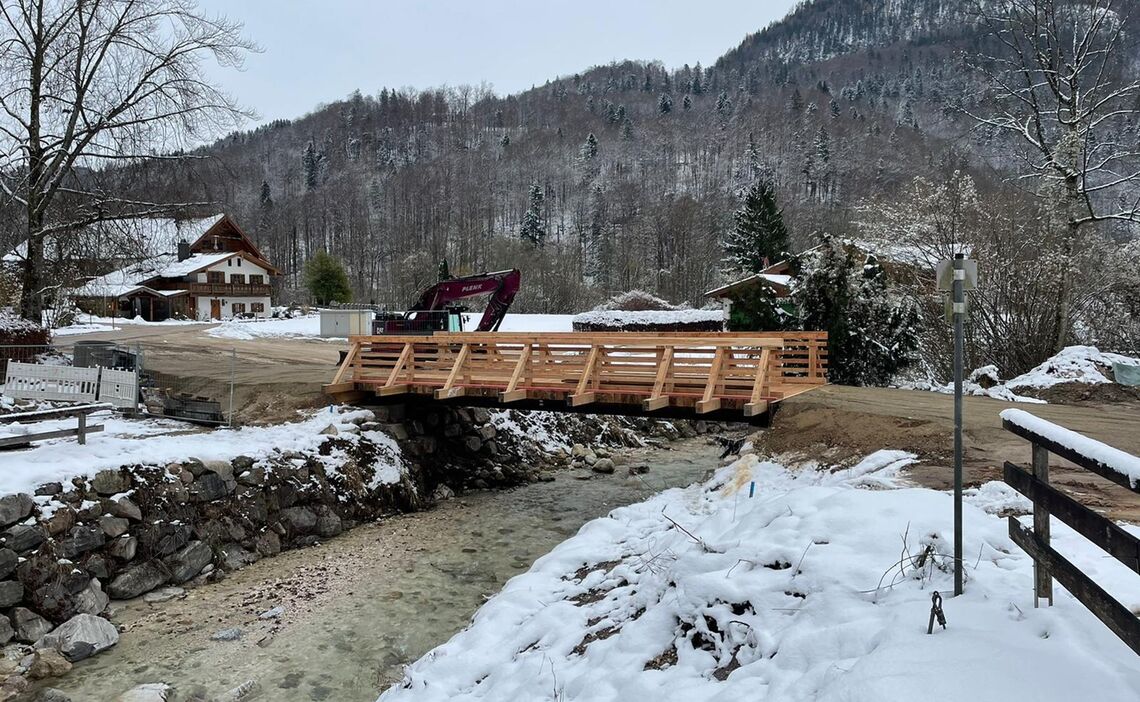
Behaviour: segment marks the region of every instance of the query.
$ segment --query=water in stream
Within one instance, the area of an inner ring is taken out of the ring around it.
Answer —
[[[402,668],[464,627],[480,604],[508,580],[576,531],[585,522],[666,488],[691,484],[716,464],[720,448],[697,438],[668,447],[634,452],[629,461],[653,466],[646,476],[628,477],[623,465],[612,475],[577,481],[569,471],[559,472],[554,482],[533,484],[509,491],[480,493],[445,502],[436,510],[386,519],[360,527],[325,544],[266,559],[234,573],[221,582],[185,591],[185,595],[163,603],[130,602],[114,613],[113,621],[127,628],[117,647],[77,665],[66,677],[48,682],[80,702],[104,702],[141,683],[166,682],[177,689],[173,700],[212,699],[252,679],[261,691],[249,700],[371,702],[385,688],[402,677]],[[241,628],[241,637],[234,641],[211,641],[212,634],[227,628]],[[258,615],[276,606],[285,608],[280,617],[261,619]]]

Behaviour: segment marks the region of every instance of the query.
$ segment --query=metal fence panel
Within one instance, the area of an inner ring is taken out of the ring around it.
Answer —
[[[100,373],[99,394],[99,401],[111,403],[116,409],[125,410],[133,410],[137,408],[139,394],[138,377],[134,370],[117,370],[103,368]]]
[[[4,394],[17,399],[87,402],[93,402],[97,400],[99,373],[99,368],[77,368],[66,366],[32,364],[10,361],[7,365]]]

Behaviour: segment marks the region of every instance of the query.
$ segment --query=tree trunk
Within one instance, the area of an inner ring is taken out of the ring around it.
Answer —
[[[1060,293],[1056,315],[1056,337],[1053,351],[1059,352],[1069,345],[1072,327],[1073,287],[1073,280],[1075,264],[1074,255],[1080,227],[1078,220],[1081,214],[1081,202],[1077,180],[1071,177],[1065,184],[1065,220],[1060,249],[1061,256]]]
[[[42,234],[43,217],[33,212],[28,212],[27,249],[22,271],[21,284],[22,289],[20,311],[20,316],[41,325],[43,306],[42,283],[41,276],[43,269],[43,252],[44,244]]]

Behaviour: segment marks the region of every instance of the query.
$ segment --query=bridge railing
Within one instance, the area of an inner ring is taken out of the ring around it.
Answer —
[[[668,407],[692,407],[698,415],[726,408],[742,410],[746,417],[764,413],[769,403],[826,383],[827,353],[826,332],[802,332],[789,334],[663,333],[617,333],[438,333],[431,336],[363,336],[350,338],[350,349],[332,384],[325,389],[331,393],[365,389],[382,396],[410,393],[429,394],[440,400],[469,395],[496,396],[499,402],[508,403],[526,399],[564,399],[574,407],[599,402],[640,405],[645,412]]]

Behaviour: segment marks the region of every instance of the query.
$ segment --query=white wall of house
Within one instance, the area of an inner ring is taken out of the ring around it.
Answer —
[[[203,321],[211,319],[212,300],[219,300],[221,307],[221,319],[229,319],[235,317],[234,304],[244,305],[244,312],[259,317],[267,317],[271,311],[271,299],[267,297],[220,297],[198,296],[197,301],[196,317]],[[255,304],[261,304],[260,311],[255,311]]]
[[[259,317],[267,317],[271,312],[271,297],[254,297],[198,296],[196,314],[199,319],[211,320],[212,300],[219,300],[221,308],[221,319],[231,319],[242,312]],[[251,284],[250,275],[262,275],[261,284],[270,284],[270,275],[266,269],[239,256],[234,256],[197,273],[196,278],[198,283],[209,283],[209,272],[222,273],[224,284]],[[242,306],[235,311],[235,304]],[[260,304],[259,310],[254,308]]]
[[[262,267],[238,256],[234,256],[197,273],[197,282],[204,283],[208,282],[208,272],[221,272],[224,276],[224,282],[228,284],[234,282],[233,275],[244,276],[244,282],[248,285],[250,275],[263,275],[263,284],[270,283],[268,271]]]

